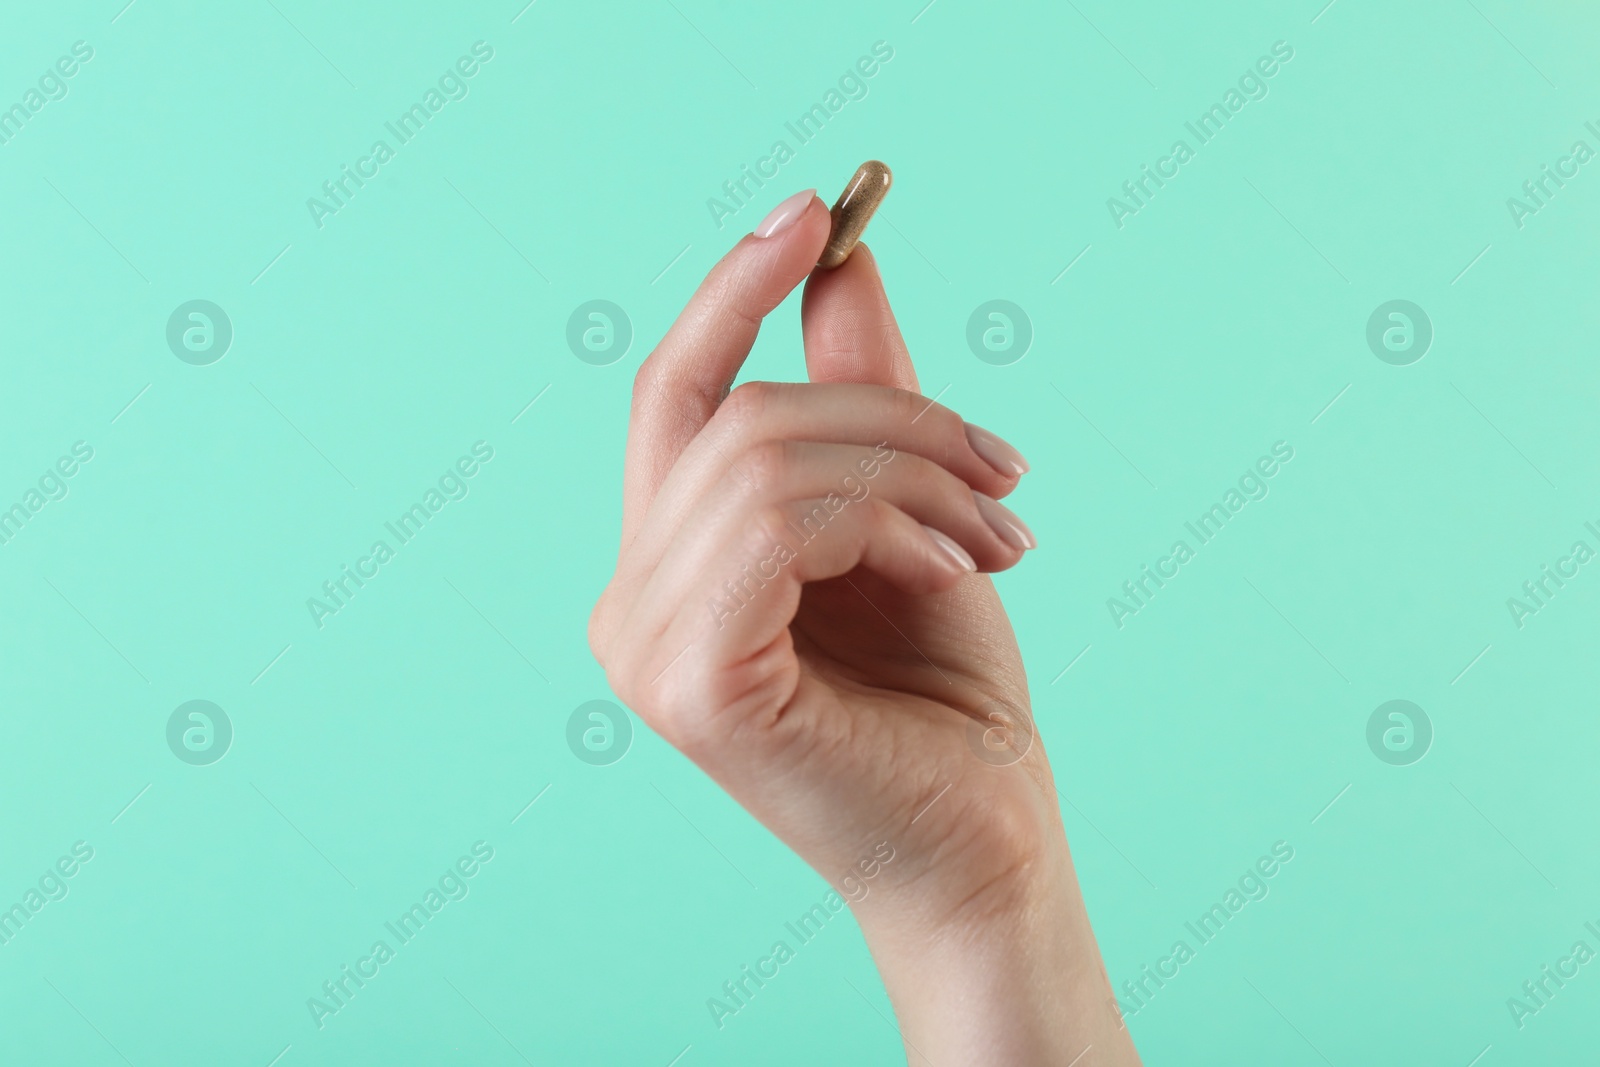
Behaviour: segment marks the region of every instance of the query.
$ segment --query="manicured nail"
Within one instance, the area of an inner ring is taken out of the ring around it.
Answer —
[[[1009,509],[987,495],[974,491],[974,496],[981,515],[999,537],[1012,547],[1022,551],[1037,547],[1037,539],[1029,528]]]
[[[795,194],[781,202],[754,230],[754,237],[767,238],[783,231],[802,215],[815,196],[815,189],[808,189]]]
[[[969,572],[975,572],[977,568],[974,560],[959,544],[940,531],[930,526],[923,525],[924,530],[932,541],[948,555],[962,570]]]
[[[1008,476],[1019,476],[1031,469],[1020,452],[1000,437],[971,423],[965,423],[965,429],[970,445],[977,454],[999,472]]]

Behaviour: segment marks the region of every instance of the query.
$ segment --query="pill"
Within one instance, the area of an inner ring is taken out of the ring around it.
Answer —
[[[869,160],[860,166],[831,210],[832,226],[828,241],[818,263],[821,268],[831,269],[842,265],[854,250],[871,218],[886,196],[892,183],[892,172],[888,166],[878,160]]]

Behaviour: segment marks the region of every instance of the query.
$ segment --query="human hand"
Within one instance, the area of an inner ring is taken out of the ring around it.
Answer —
[[[869,250],[862,246],[837,270],[812,272],[830,230],[828,209],[809,192],[789,199],[715,267],[635,379],[619,565],[591,617],[589,639],[615,693],[832,883],[887,845],[894,860],[873,865],[873,890],[853,905],[902,1020],[909,1052],[944,1062],[1064,1063],[1090,1045],[1080,1064],[1137,1062],[1117,1019],[1072,874],[1047,761],[1032,735],[1026,679],[1013,633],[987,573],[1010,568],[1036,543],[1025,525],[1001,503],[1028,468],[1015,449],[923,396]],[[802,314],[809,383],[748,383],[728,393],[764,318],[809,274]],[[1014,749],[992,756],[997,731]]]

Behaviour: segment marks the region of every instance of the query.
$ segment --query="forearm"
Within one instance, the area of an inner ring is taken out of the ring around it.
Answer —
[[[865,931],[899,1021],[910,1065],[946,1067],[981,1064],[991,1067],[1128,1067],[1140,1061],[1118,1013],[1063,839],[1057,857],[1026,886],[1001,891],[1014,894],[1002,907],[977,908],[972,915],[935,926],[886,918]]]

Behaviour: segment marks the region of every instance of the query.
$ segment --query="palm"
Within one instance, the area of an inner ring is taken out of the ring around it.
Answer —
[[[982,744],[995,709],[1027,710],[1026,680],[1011,631],[990,579],[976,575],[948,594],[907,595],[869,572],[857,571],[847,576],[806,586],[790,630],[800,674],[793,696],[774,721],[772,743],[781,750],[806,752],[799,777],[826,805],[799,818],[787,804],[749,797],[746,805],[830,880],[871,844],[873,835],[888,832],[902,860],[898,874],[909,879],[934,865],[954,871],[951,908],[1004,878],[1018,864],[1018,837],[1047,829],[1055,806],[1042,803],[1052,790],[1044,760],[1036,757],[1013,769],[1018,753]],[[1012,746],[1027,751],[1031,733],[1010,736]]]
[[[859,570],[850,575],[806,586],[790,630],[796,637],[797,654],[804,665],[824,678],[845,677],[890,693],[933,700],[971,717],[983,718],[984,709],[975,697],[1017,705],[1026,699],[1026,684],[1014,639],[990,579],[976,575],[948,594],[908,595],[870,572]],[[1002,650],[998,660],[981,658],[978,649]]]

